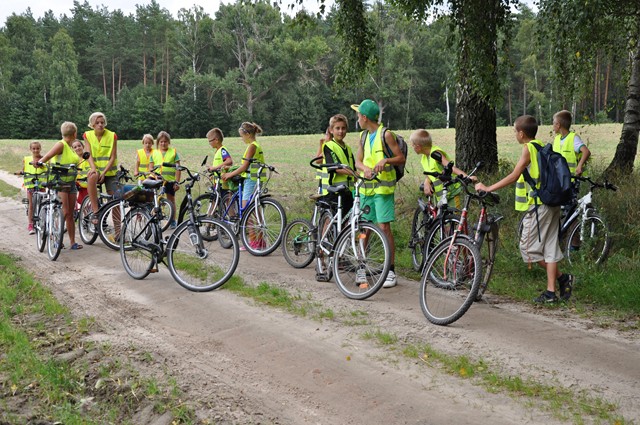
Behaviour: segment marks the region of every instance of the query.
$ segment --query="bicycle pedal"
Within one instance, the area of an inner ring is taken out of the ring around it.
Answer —
[[[150,269],[150,273],[156,273],[158,272],[158,268],[157,267],[153,267],[155,268]]]
[[[327,282],[330,280],[328,275],[326,274],[316,274],[316,281],[321,282]]]

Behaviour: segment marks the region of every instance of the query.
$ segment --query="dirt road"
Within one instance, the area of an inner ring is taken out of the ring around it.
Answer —
[[[320,309],[333,312],[335,319],[316,320],[257,305],[224,289],[204,294],[189,293],[173,281],[166,267],[142,281],[131,280],[122,267],[118,253],[107,249],[99,241],[79,251],[64,250],[56,263],[36,251],[33,236],[27,236],[24,209],[18,202],[4,198],[0,204],[0,250],[20,256],[24,265],[51,288],[57,297],[77,314],[94,316],[105,331],[93,337],[124,349],[132,344],[153,354],[159,365],[177,377],[182,389],[202,406],[198,415],[224,423],[336,424],[467,424],[562,423],[546,410],[526,404],[522,399],[491,393],[465,379],[456,378],[422,361],[403,356],[399,347],[405,344],[429,344],[438,351],[483,360],[503,375],[532,378],[539,382],[581,390],[619,405],[624,418],[640,421],[640,340],[638,332],[602,328],[566,309],[537,309],[529,305],[509,303],[489,296],[487,302],[476,304],[462,319],[449,327],[436,327],[426,321],[417,302],[418,282],[400,279],[397,288],[383,289],[368,301],[356,302],[342,297],[333,283],[316,283],[312,267],[300,271],[289,267],[278,251],[267,258],[257,258],[243,252],[237,273],[251,286],[264,282],[285,288]],[[398,336],[398,343],[383,347],[362,335],[378,331]],[[0,178],[16,183],[14,177],[2,172]]]

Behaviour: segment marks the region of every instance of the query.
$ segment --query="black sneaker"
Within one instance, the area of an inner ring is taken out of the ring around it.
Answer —
[[[534,298],[533,302],[539,304],[550,304],[558,302],[558,298],[555,294],[555,292],[553,295],[549,295],[545,289],[538,297]]]
[[[570,298],[572,293],[572,289],[575,282],[575,276],[571,274],[567,274],[568,278],[566,282],[564,283],[559,283],[560,297],[563,301],[568,301]]]

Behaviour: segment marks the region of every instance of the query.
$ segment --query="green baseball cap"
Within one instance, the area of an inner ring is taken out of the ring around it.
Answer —
[[[373,121],[377,121],[379,117],[380,111],[378,104],[374,101],[369,99],[365,99],[359,104],[352,104],[351,107],[354,110],[365,116],[369,119]]]

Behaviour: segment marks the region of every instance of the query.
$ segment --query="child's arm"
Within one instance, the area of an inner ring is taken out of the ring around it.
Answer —
[[[246,158],[243,158],[242,164],[239,167],[239,168],[231,172],[222,174],[221,178],[224,180],[227,180],[246,171],[249,168],[250,164],[248,160],[254,157],[257,148],[253,144],[248,147]]]
[[[175,162],[176,168],[175,177],[176,179],[175,184],[178,185],[181,178],[181,170],[177,169],[180,165],[180,161],[178,158]],[[177,154],[176,155],[177,157]]]
[[[45,163],[47,162],[52,158],[57,155],[60,155],[63,151],[63,147],[62,142],[57,142],[51,149],[50,151],[41,158],[41,159],[37,161],[41,163]]]
[[[140,159],[138,154],[136,151],[136,158],[134,172],[134,177],[137,177],[139,174]],[[149,162],[151,163],[151,157]]]
[[[588,149],[586,145],[583,144],[580,148],[580,152],[582,153],[582,156],[579,162],[576,167],[575,173],[576,175],[580,175],[583,173],[583,169],[584,165],[589,158],[591,154],[590,150]]]
[[[502,188],[510,185],[516,182],[520,176],[531,162],[529,150],[526,143],[525,144],[520,158],[514,169],[511,173],[501,180],[489,186],[485,186],[485,185],[479,182],[475,186],[476,192],[481,190],[489,192],[493,192]]]

